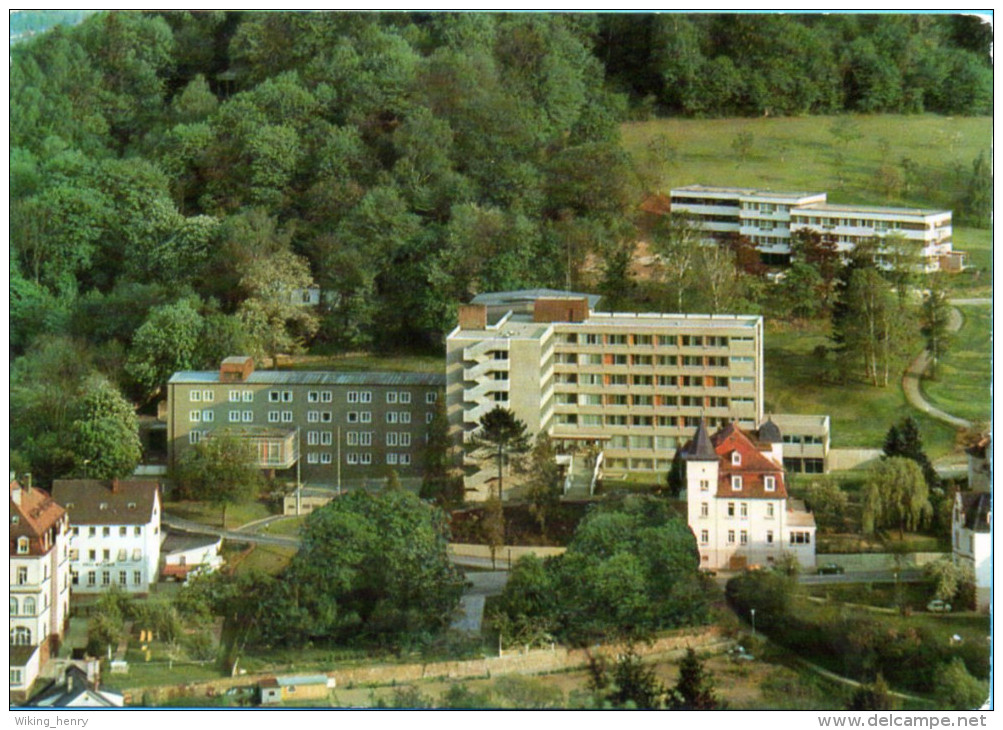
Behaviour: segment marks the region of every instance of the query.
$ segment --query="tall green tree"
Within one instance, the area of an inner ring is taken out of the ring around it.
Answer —
[[[912,460],[918,464],[921,469],[929,487],[932,489],[938,486],[940,481],[937,474],[924,450],[918,423],[912,416],[907,416],[889,428],[883,446],[883,452],[886,457],[894,457],[901,456]]]
[[[679,667],[679,678],[674,688],[670,702],[673,709],[688,710],[709,710],[722,709],[722,704],[715,694],[712,674],[708,672],[692,647],[688,647]]]
[[[528,477],[525,483],[525,497],[529,505],[529,512],[536,522],[541,534],[546,535],[547,522],[554,513],[560,503],[562,488],[560,481],[560,470],[556,460],[556,451],[550,438],[542,432],[537,437],[529,458],[527,467]]]
[[[663,280],[674,299],[672,306],[676,312],[684,312],[684,301],[697,260],[703,234],[694,221],[682,214],[673,214],[661,218],[652,231],[652,248],[659,257],[659,262]]]
[[[79,413],[71,426],[74,458],[74,470],[78,475],[101,479],[114,479],[131,475],[141,460],[142,449],[138,431],[138,420],[133,407],[112,384],[101,378],[92,378],[84,386],[85,393],[79,406]]]
[[[930,364],[928,375],[932,378],[936,378],[939,361],[949,349],[951,343],[950,318],[950,305],[939,278],[933,276],[930,287],[924,295],[920,318],[921,330],[930,358]]]
[[[165,387],[168,380],[175,372],[194,369],[199,363],[197,358],[203,335],[204,321],[192,299],[183,299],[175,303],[154,307],[143,324],[136,331],[126,364],[126,371],[147,397],[155,395]]]
[[[212,436],[199,442],[183,458],[178,469],[178,480],[188,498],[204,501],[221,509],[221,524],[226,530],[226,511],[229,506],[245,503],[256,496],[263,481],[261,471],[256,462],[256,453],[252,443],[236,434],[219,429]]]
[[[400,490],[372,494],[362,491],[353,492],[311,513],[303,527],[301,547],[281,579],[289,588],[278,605],[283,612],[268,616],[269,631],[285,644],[300,646],[310,642],[381,645],[395,648],[421,644],[448,625],[462,591],[463,579],[447,555],[448,527],[445,513],[408,492]]]
[[[424,499],[431,499],[441,506],[454,506],[462,502],[464,498],[462,476],[457,473],[457,466],[455,462],[454,445],[450,435],[444,392],[440,392],[436,401],[433,417],[427,432],[427,441],[424,453],[422,479],[419,496]]]
[[[495,460],[497,471],[497,497],[500,501],[503,497],[503,484],[504,472],[513,455],[526,454],[530,446],[525,424],[517,418],[511,410],[498,406],[482,416],[479,422],[479,427],[467,444],[468,451],[472,453],[482,452]]]
[[[862,495],[863,511],[862,515],[864,533],[873,533],[877,527],[898,527],[901,538],[906,530],[916,530],[933,516],[927,483],[919,466],[913,460],[902,457],[891,457],[882,460],[870,470]]]

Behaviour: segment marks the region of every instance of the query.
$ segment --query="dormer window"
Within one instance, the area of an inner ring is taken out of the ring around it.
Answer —
[[[136,509],[137,506],[135,502],[129,502],[127,506],[128,506],[128,509]]]
[[[29,538],[25,537],[20,537],[17,541],[17,553],[21,555],[28,554],[29,550]]]
[[[74,503],[72,502],[67,502],[65,506],[67,510],[71,509],[74,507]]]
[[[764,476],[764,485],[765,491],[770,492],[774,492],[776,488],[776,478],[773,476]]]
[[[733,451],[731,457],[731,462],[733,466],[741,466],[741,455],[738,451]]]
[[[12,515],[11,518],[11,524],[15,525],[19,524],[19,516],[17,515]]]
[[[102,501],[99,505],[99,509],[102,510],[106,510],[108,507],[108,503]]]
[[[742,476],[732,476],[732,487],[733,491],[741,491],[743,486],[742,481]]]

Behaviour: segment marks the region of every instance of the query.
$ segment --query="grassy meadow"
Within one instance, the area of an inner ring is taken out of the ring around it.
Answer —
[[[767,322],[764,350],[766,412],[828,414],[831,419],[832,447],[837,448],[880,448],[890,425],[908,415],[912,415],[919,424],[927,454],[934,459],[947,455],[955,449],[955,429],[916,411],[907,404],[897,375],[886,388],[877,388],[863,382],[852,382],[845,385],[836,385],[827,380],[828,365],[814,356],[813,351],[819,344],[828,344],[828,323],[813,323],[800,327]],[[903,358],[897,371],[903,371],[907,361]]]
[[[922,392],[932,404],[950,413],[974,422],[989,422],[991,410],[991,394],[992,312],[989,306],[959,306],[964,322],[959,332],[955,334],[950,348],[938,367],[936,379],[924,378],[921,384]]]
[[[829,202],[920,207],[939,207],[938,197],[954,191],[943,191],[943,182],[959,164],[966,173],[981,150],[988,153],[992,140],[992,118],[945,117],[933,115],[854,115],[842,117],[691,119],[664,119],[623,124],[621,130],[624,147],[633,157],[649,188],[667,191],[670,187],[692,184],[761,187],[779,190],[828,192]],[[923,180],[901,185],[897,193],[890,197],[881,194],[876,174],[883,161],[900,168],[901,159],[908,158],[924,172]],[[742,161],[731,145],[740,134],[752,135],[747,157]],[[835,124],[845,124],[848,119],[855,137],[844,144],[831,130]],[[835,164],[837,150],[843,154],[842,165]]]
[[[928,115],[855,115],[843,117],[693,119],[662,119],[621,125],[624,147],[632,156],[643,188],[667,192],[671,187],[692,184],[759,187],[783,191],[827,192],[829,202],[947,209],[960,190],[950,188],[960,172],[969,173],[973,159],[991,146],[993,120],[983,117],[969,118]],[[825,364],[811,355],[816,345],[827,344],[828,323],[813,323],[799,328],[768,321],[765,345],[766,411],[830,414],[833,447],[879,448],[890,424],[908,414],[917,419],[930,457],[937,458],[955,452],[954,429],[914,411],[906,402],[897,377],[883,390],[859,382],[840,387],[825,381]],[[967,308],[965,325],[943,366],[941,379],[923,383],[926,394],[939,407],[968,419],[988,419],[992,323],[989,308]],[[992,231],[955,225],[954,248],[966,251],[975,270],[944,278],[952,297],[992,296]],[[882,165],[895,169],[898,185],[884,186],[878,172]],[[901,160],[908,159],[920,173],[907,177]],[[850,139],[842,142],[833,129],[850,127]],[[743,158],[736,143],[741,134],[749,144]]]

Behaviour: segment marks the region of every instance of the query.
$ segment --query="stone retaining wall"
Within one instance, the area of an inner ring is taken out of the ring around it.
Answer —
[[[496,551],[496,559],[498,563],[507,565],[510,560],[513,564],[520,558],[526,555],[533,554],[540,558],[562,555],[567,549],[562,547],[523,546],[501,546]],[[450,555],[462,557],[471,557],[487,559],[491,559],[491,552],[489,547],[485,545],[460,543],[449,543],[448,550]]]
[[[949,555],[948,553],[926,552],[924,553],[908,553],[900,556],[890,553],[858,553],[854,554],[820,553],[816,555],[816,565],[824,565],[832,563],[842,566],[848,572],[906,569],[918,569]],[[900,563],[895,563],[898,556]]]
[[[393,664],[347,667],[326,672],[327,676],[335,678],[338,687],[398,684],[441,678],[456,679],[468,679],[513,674],[538,674],[580,668],[587,664],[589,654],[586,650],[556,647],[523,652],[513,649],[504,652],[503,656],[470,660],[427,663]],[[134,688],[124,691],[127,705],[141,703],[145,694],[156,704],[170,698],[218,696],[231,687],[254,686],[267,677],[276,677],[274,673],[225,678],[199,683],[167,687]],[[688,648],[723,648],[727,641],[719,627],[709,626],[676,631],[649,644],[642,644],[635,647],[638,654],[654,658],[674,655]],[[602,653],[613,656],[626,650],[626,645],[605,645],[597,649]]]

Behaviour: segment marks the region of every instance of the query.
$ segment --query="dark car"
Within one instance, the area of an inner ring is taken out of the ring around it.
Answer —
[[[817,568],[817,575],[834,574],[844,574],[845,570],[843,566],[833,563],[828,563]]]

